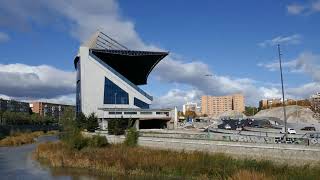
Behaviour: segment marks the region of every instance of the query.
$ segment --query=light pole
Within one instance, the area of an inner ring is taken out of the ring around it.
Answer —
[[[114,111],[115,115],[115,120],[116,118],[116,99],[117,93],[115,91],[114,95],[115,97],[114,101],[115,99],[115,107],[114,105],[115,113]]]
[[[285,131],[285,135],[284,136],[286,142],[286,140],[288,131],[287,133],[287,119],[286,114],[285,101],[284,90],[283,79],[282,66],[281,55],[280,44],[278,44],[278,50],[279,62],[280,70],[281,80],[282,94],[283,104],[282,102],[283,107],[284,119]]]
[[[209,124],[207,128],[208,138],[209,140],[210,136],[210,129],[209,131],[210,126],[210,122],[209,120]],[[213,75],[211,74],[206,74],[203,76],[207,77],[211,77],[212,79]]]

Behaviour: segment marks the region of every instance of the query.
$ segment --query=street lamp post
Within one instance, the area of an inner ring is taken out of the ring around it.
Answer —
[[[114,101],[115,99],[115,107],[114,105],[115,113],[114,111],[115,115],[115,120],[116,118],[116,99],[117,93],[115,91],[114,95],[115,97]]]
[[[209,120],[209,124],[207,128],[208,138],[209,140],[210,136],[210,129],[209,131],[210,126],[210,122]],[[211,74],[206,74],[203,76],[207,77],[211,77],[212,79],[213,75]]]
[[[282,68],[281,55],[280,44],[278,44],[278,50],[279,62],[280,70],[281,80],[282,94],[283,104],[282,102],[283,107],[284,119],[285,133],[284,137],[286,142],[286,140],[288,131],[287,133],[287,119],[286,115],[285,100],[284,92],[283,77]]]

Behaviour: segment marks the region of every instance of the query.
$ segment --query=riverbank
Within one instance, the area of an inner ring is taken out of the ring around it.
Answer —
[[[4,138],[0,140],[0,147],[9,146],[18,146],[26,144],[30,144],[35,142],[35,138],[38,138],[39,136],[46,135],[53,135],[57,133],[57,131],[49,131],[45,133],[46,132],[40,131],[37,131],[33,132],[27,132],[19,133],[21,132],[13,133],[11,135]]]
[[[320,165],[308,166],[291,166],[273,163],[265,160],[239,159],[232,158],[223,154],[210,154],[202,152],[191,152],[163,150],[157,150],[140,147],[129,147],[119,144],[114,144],[104,148],[85,148],[78,151],[70,148],[62,142],[48,143],[40,144],[36,149],[34,153],[34,158],[48,164],[49,166],[59,168],[64,167],[89,169],[100,173],[134,176],[159,177],[157,176],[175,177],[187,179],[209,179],[213,178],[220,179],[247,179],[251,177],[256,177],[253,179],[317,179],[320,175]]]

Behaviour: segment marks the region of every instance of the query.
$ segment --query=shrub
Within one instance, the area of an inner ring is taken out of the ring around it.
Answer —
[[[88,146],[88,140],[89,142],[88,138],[83,137],[81,134],[76,134],[73,136],[69,136],[69,140],[66,142],[71,148],[75,149],[80,150],[87,146]]]
[[[127,132],[126,138],[124,142],[125,145],[130,146],[132,147],[137,146],[138,142],[139,132],[134,128],[129,128]]]
[[[105,136],[93,135],[88,141],[88,146],[91,147],[98,148],[107,146],[109,144],[107,138]]]
[[[110,119],[108,122],[108,133],[112,135],[123,135],[125,132],[125,130],[128,126],[128,120],[124,119]]]
[[[99,127],[98,120],[97,116],[93,113],[91,113],[87,119],[87,123],[86,127],[87,131],[91,132],[95,132],[95,130]]]

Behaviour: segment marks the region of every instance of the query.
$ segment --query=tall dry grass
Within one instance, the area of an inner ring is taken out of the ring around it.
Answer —
[[[100,173],[124,175],[145,176],[149,177],[156,176],[179,177],[185,179],[232,179],[236,180],[249,179],[316,179],[320,177],[320,166],[312,167],[307,166],[299,167],[289,167],[285,165],[279,165],[266,161],[246,160],[234,159],[223,154],[210,154],[199,152],[180,152],[164,150],[156,150],[139,147],[130,147],[122,145],[113,145],[103,148],[85,148],[79,151],[72,149],[60,141],[55,143],[50,143],[40,144],[36,149],[34,153],[35,158],[54,167],[61,167],[82,168],[94,170]]]
[[[274,177],[273,179],[271,175],[267,176],[266,174],[259,172],[244,170],[239,170],[238,172],[234,174],[230,177],[229,176],[228,180],[270,180],[274,179]]]
[[[45,134],[54,134],[58,132],[54,131],[50,131],[46,133],[45,133],[42,131],[36,131],[34,132],[12,132],[10,136],[6,137],[5,138],[0,140],[0,146],[19,146],[25,144],[30,144],[35,142],[35,138],[36,138]]]

